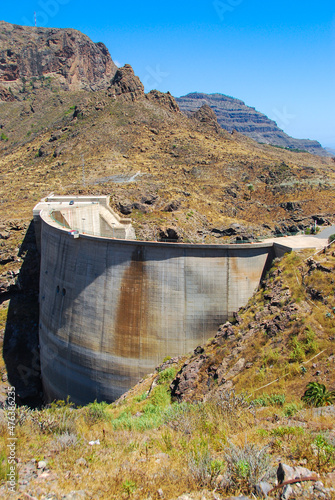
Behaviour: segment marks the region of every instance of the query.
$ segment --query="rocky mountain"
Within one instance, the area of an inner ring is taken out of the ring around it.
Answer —
[[[28,85],[32,82],[50,77],[57,78],[63,89],[77,90],[81,89],[94,90],[106,88],[117,71],[117,66],[113,63],[108,50],[103,43],[94,43],[85,35],[73,29],[60,29],[19,26],[0,21],[0,92],[2,97],[7,95],[7,99],[2,100],[10,100],[11,91],[18,87],[22,90],[23,86]]]
[[[266,234],[294,231],[308,227],[315,216],[330,220],[333,214],[332,192],[334,180],[332,159],[257,143],[236,130],[231,121],[229,132],[220,127],[219,104],[225,102],[235,117],[243,110],[241,121],[258,122],[258,130],[271,129],[273,122],[240,101],[220,95],[192,94],[178,100],[180,106],[196,104],[191,119],[181,112],[173,95],[154,90],[145,95],[143,85],[129,64],[117,69],[104,45],[94,43],[86,36],[75,30],[26,27],[0,22],[0,191],[3,212],[9,219],[29,215],[35,202],[52,190],[62,193],[89,192],[112,192],[114,208],[129,212],[135,220],[138,238],[156,239],[159,234],[175,234],[178,240],[215,243],[221,237],[225,241],[233,237],[261,237]],[[13,200],[14,192],[19,194],[24,185],[26,189],[23,197]],[[132,179],[135,174],[135,182],[119,182],[118,179]],[[84,177],[81,165],[83,156],[85,161]]]
[[[52,191],[61,195],[110,194],[113,209],[131,216],[138,240],[168,240],[210,244],[252,240],[275,234],[308,230],[316,221],[320,226],[334,223],[335,164],[333,159],[261,144],[236,131],[232,134],[220,127],[211,103],[200,102],[190,118],[183,114],[171,94],[152,90],[148,95],[130,65],[117,69],[103,45],[94,43],[77,31],[18,27],[0,23],[0,345],[0,450],[8,448],[8,419],[1,407],[6,401],[9,385],[14,385],[21,402],[35,407],[41,404],[41,388],[38,329],[39,321],[39,263],[32,219],[32,206]],[[220,500],[241,493],[253,495],[256,481],[264,481],[264,473],[274,488],[278,461],[303,466],[322,475],[322,481],[299,489],[297,499],[333,498],[335,437],[334,432],[334,406],[304,410],[301,399],[308,382],[323,383],[329,392],[334,390],[335,297],[334,292],[335,251],[333,246],[315,256],[314,251],[288,255],[271,269],[258,291],[230,322],[213,330],[213,338],[183,357],[168,359],[112,406],[97,402],[76,410],[68,402],[41,409],[18,408],[16,412],[20,454],[17,464],[19,498],[102,498],[163,498],[167,500]],[[0,498],[7,498],[6,454],[0,456]]]
[[[322,148],[321,144],[317,141],[305,139],[296,139],[291,137],[281,130],[274,121],[269,119],[267,116],[248,106],[241,100],[221,94],[191,93],[175,99],[181,109],[188,117],[204,105],[210,106],[214,111],[221,127],[230,132],[234,130],[260,143],[269,144],[285,148],[302,150],[322,156],[330,156],[329,152]]]

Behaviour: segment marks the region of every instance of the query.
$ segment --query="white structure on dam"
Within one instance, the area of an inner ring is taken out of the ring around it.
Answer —
[[[37,238],[41,243],[40,299],[40,323],[39,327],[42,379],[47,400],[69,398],[79,405],[96,400],[113,401],[161,362],[165,356],[176,356],[190,351],[216,333],[218,325],[226,321],[240,306],[244,306],[259,284],[261,277],[273,256],[273,242],[238,245],[199,245],[135,241],[130,219],[122,219],[110,210],[108,197],[86,197],[70,198],[48,197],[34,208]]]

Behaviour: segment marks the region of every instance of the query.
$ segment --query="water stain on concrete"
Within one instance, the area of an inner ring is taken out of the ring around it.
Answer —
[[[133,251],[130,264],[125,270],[122,278],[121,287],[117,310],[115,337],[115,354],[122,357],[139,359],[141,356],[141,334],[145,335],[147,328],[146,322],[147,314],[147,289],[145,260],[143,247],[138,246]]]

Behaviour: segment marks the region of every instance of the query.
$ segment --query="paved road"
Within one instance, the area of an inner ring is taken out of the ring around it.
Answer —
[[[289,236],[267,239],[263,242],[275,242],[293,249],[313,248],[317,249],[325,247],[328,243],[328,239],[330,235],[335,233],[335,225],[331,225],[333,226],[329,226],[316,235],[303,235]]]
[[[316,237],[321,239],[326,238],[328,239],[330,235],[335,234],[335,225],[331,225],[333,226],[329,226],[320,232]]]

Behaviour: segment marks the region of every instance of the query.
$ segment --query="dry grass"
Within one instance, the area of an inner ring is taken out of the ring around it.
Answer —
[[[325,383],[331,389],[334,384],[333,360],[328,356],[333,350],[333,340],[329,340],[327,312],[333,309],[332,274],[324,272],[321,280],[318,268],[310,271],[306,251],[298,255],[290,255],[275,264],[263,289],[259,290],[240,314],[242,322],[238,327],[242,331],[266,305],[266,298],[273,284],[291,295],[285,303],[287,307],[300,296],[299,308],[303,308],[306,300],[306,282],[330,291],[331,295],[316,306],[311,306],[307,317],[298,309],[285,330],[269,338],[261,328],[247,343],[243,355],[254,364],[234,378],[235,390],[212,390],[202,402],[196,394],[191,402],[172,403],[169,386],[178,369],[183,365],[184,359],[161,372],[151,375],[132,389],[124,398],[113,404],[93,403],[84,408],[74,409],[67,403],[59,403],[42,410],[18,409],[16,429],[19,479],[24,477],[21,472],[22,466],[32,460],[46,460],[54,478],[42,485],[44,493],[54,491],[64,494],[71,491],[85,489],[92,498],[111,499],[134,499],[159,498],[158,490],[162,489],[166,499],[174,499],[183,494],[215,490],[223,494],[250,493],[255,479],[267,474],[271,482],[275,480],[274,470],[279,460],[292,465],[303,465],[324,475],[335,469],[335,443],[333,429],[333,416],[318,415],[310,409],[304,409],[301,396],[307,383],[317,370],[321,372],[316,379]],[[207,356],[216,364],[232,350],[229,342],[239,342],[238,334],[235,340],[227,341],[221,352],[210,340],[205,348]],[[332,249],[325,254],[315,256],[314,260],[327,267],[333,263]],[[28,490],[34,496],[42,484],[37,480],[31,480]],[[6,425],[1,424],[0,445],[4,450],[7,435]],[[298,285],[294,270],[305,278]],[[308,361],[319,354],[313,369]],[[5,473],[5,457],[2,457],[2,480]],[[261,386],[279,378],[277,382],[260,390]],[[88,444],[98,440],[99,444]]]
[[[249,491],[248,474],[251,469],[256,449],[266,447],[270,464],[276,465],[279,457],[289,463],[309,464],[324,473],[334,468],[333,457],[326,463],[326,447],[332,445],[331,422],[325,418],[300,416],[301,396],[308,380],[318,380],[334,388],[334,364],[330,357],[334,350],[334,294],[333,273],[325,273],[317,269],[309,273],[306,253],[289,255],[273,268],[282,274],[269,276],[268,289],[282,280],[290,293],[290,299],[283,298],[282,309],[290,302],[298,306],[284,330],[270,338],[261,327],[245,342],[243,334],[266,305],[263,288],[254,296],[241,314],[242,320],[235,339],[221,348],[209,344],[206,348],[212,363],[218,365],[238,342],[245,347],[243,355],[252,366],[233,379],[236,394],[249,389],[249,399],[236,400],[232,393],[226,402],[215,394],[204,403],[171,403],[169,385],[171,373],[148,394],[153,379],[149,378],[132,390],[124,400],[112,405],[93,404],[83,409],[73,409],[67,404],[38,411],[18,410],[17,440],[19,479],[23,465],[32,459],[46,459],[55,478],[41,485],[46,493],[54,489],[60,494],[85,488],[93,498],[156,499],[160,487],[166,499],[173,499],[185,492],[219,489],[225,492],[225,486],[215,480],[227,470],[227,457],[234,449],[247,454],[237,461],[235,475],[226,493]],[[242,223],[257,237],[269,232],[262,224],[273,225],[291,217],[279,204],[293,200],[301,204],[301,217],[317,213],[334,214],[334,164],[331,160],[259,145],[239,135],[218,134],[177,114],[172,114],[144,99],[134,103],[113,101],[103,93],[65,93],[52,88],[41,93],[39,100],[27,93],[24,101],[4,104],[5,132],[9,140],[0,142],[0,195],[2,202],[2,218],[29,221],[34,204],[51,191],[61,194],[110,194],[115,209],[120,201],[140,202],[143,195],[157,194],[157,202],[148,208],[148,214],[137,209],[132,215],[139,239],[155,239],[160,228],[175,227],[185,242],[220,242],[210,232],[213,227],[225,228],[234,222]],[[14,252],[24,237],[22,230],[5,241],[4,249]],[[129,176],[140,171],[135,183],[119,184],[113,181],[113,176]],[[334,267],[335,257],[329,252],[314,258],[324,265]],[[7,437],[5,423],[1,421],[0,447],[4,451]],[[83,110],[83,118],[73,120],[70,110],[75,104]],[[163,209],[173,199],[181,202],[179,209],[171,213]],[[315,300],[305,291],[309,288],[321,291],[324,300]],[[29,493],[38,495],[40,482],[33,480],[29,486]],[[0,455],[0,479],[5,477],[5,456]],[[5,324],[6,306],[0,310],[0,329]],[[264,406],[249,406],[252,399],[263,399]],[[48,142],[55,131],[60,135],[56,141]],[[97,101],[105,103],[101,112],[96,109]],[[83,180],[82,155],[86,161]],[[13,264],[6,264],[5,271],[13,268]],[[55,148],[62,151],[54,158]],[[33,101],[34,113],[28,112]],[[268,312],[263,319],[272,319]],[[101,444],[89,445],[91,440]]]
[[[251,491],[254,482],[267,475],[273,482],[279,453],[282,460],[289,463],[304,463],[323,474],[335,466],[335,447],[331,435],[332,423],[319,417],[307,415],[304,420],[297,413],[294,419],[283,416],[281,408],[272,404],[263,408],[255,409],[245,397],[231,393],[221,397],[217,396],[204,403],[172,403],[164,400],[158,406],[154,394],[145,399],[139,394],[128,396],[121,404],[103,405],[95,403],[81,409],[73,409],[67,404],[56,405],[40,412],[18,409],[17,426],[17,448],[20,465],[32,459],[45,460],[56,479],[43,484],[43,491],[55,491],[64,494],[71,491],[86,489],[92,498],[112,499],[129,498],[133,499],[158,498],[158,490],[162,489],[166,499],[174,499],[184,493],[215,489],[227,494]],[[155,423],[148,418],[147,429],[138,428],[136,423],[151,405],[161,420]],[[134,425],[115,429],[115,422],[127,411]],[[136,390],[146,395],[151,379],[137,386]],[[41,482],[32,480],[29,486],[30,494],[35,495]],[[268,418],[275,413],[281,415],[274,426]],[[6,432],[4,427],[1,432],[1,445],[5,444]],[[165,380],[160,386],[167,389],[169,381]],[[101,444],[90,445],[88,441],[97,441]]]
[[[292,199],[301,203],[301,216],[322,212],[332,214],[334,197],[332,186],[335,178],[332,160],[301,153],[294,153],[258,144],[238,134],[218,133],[179,114],[172,114],[145,99],[134,102],[113,101],[103,92],[65,92],[55,89],[40,89],[38,98],[28,91],[24,101],[3,104],[7,142],[0,142],[0,189],[3,213],[8,217],[30,218],[32,205],[52,190],[60,194],[99,193],[111,194],[116,209],[120,200],[140,201],[144,193],[156,193],[159,201],[147,209],[151,214],[133,213],[139,237],[154,237],[157,227],[174,224],[188,241],[202,241],[203,237],[198,231],[203,230],[206,241],[217,241],[208,230],[212,227],[226,227],[237,220],[248,226],[255,236],[266,234],[262,224],[266,223],[273,226],[274,222],[291,216],[279,204]],[[132,184],[116,184],[112,176],[121,175],[128,176],[139,171],[141,175]],[[181,201],[181,208],[171,214],[163,210],[166,204],[176,199]],[[72,119],[74,105],[83,110],[83,118]],[[319,185],[318,178],[325,178],[329,186]],[[95,104],[102,102],[105,106],[98,111]],[[82,155],[85,161],[85,173],[83,178]],[[34,113],[29,112],[30,103],[34,104]],[[59,139],[48,142],[55,133]],[[57,148],[59,156],[52,156]],[[194,217],[188,216],[192,210]]]

